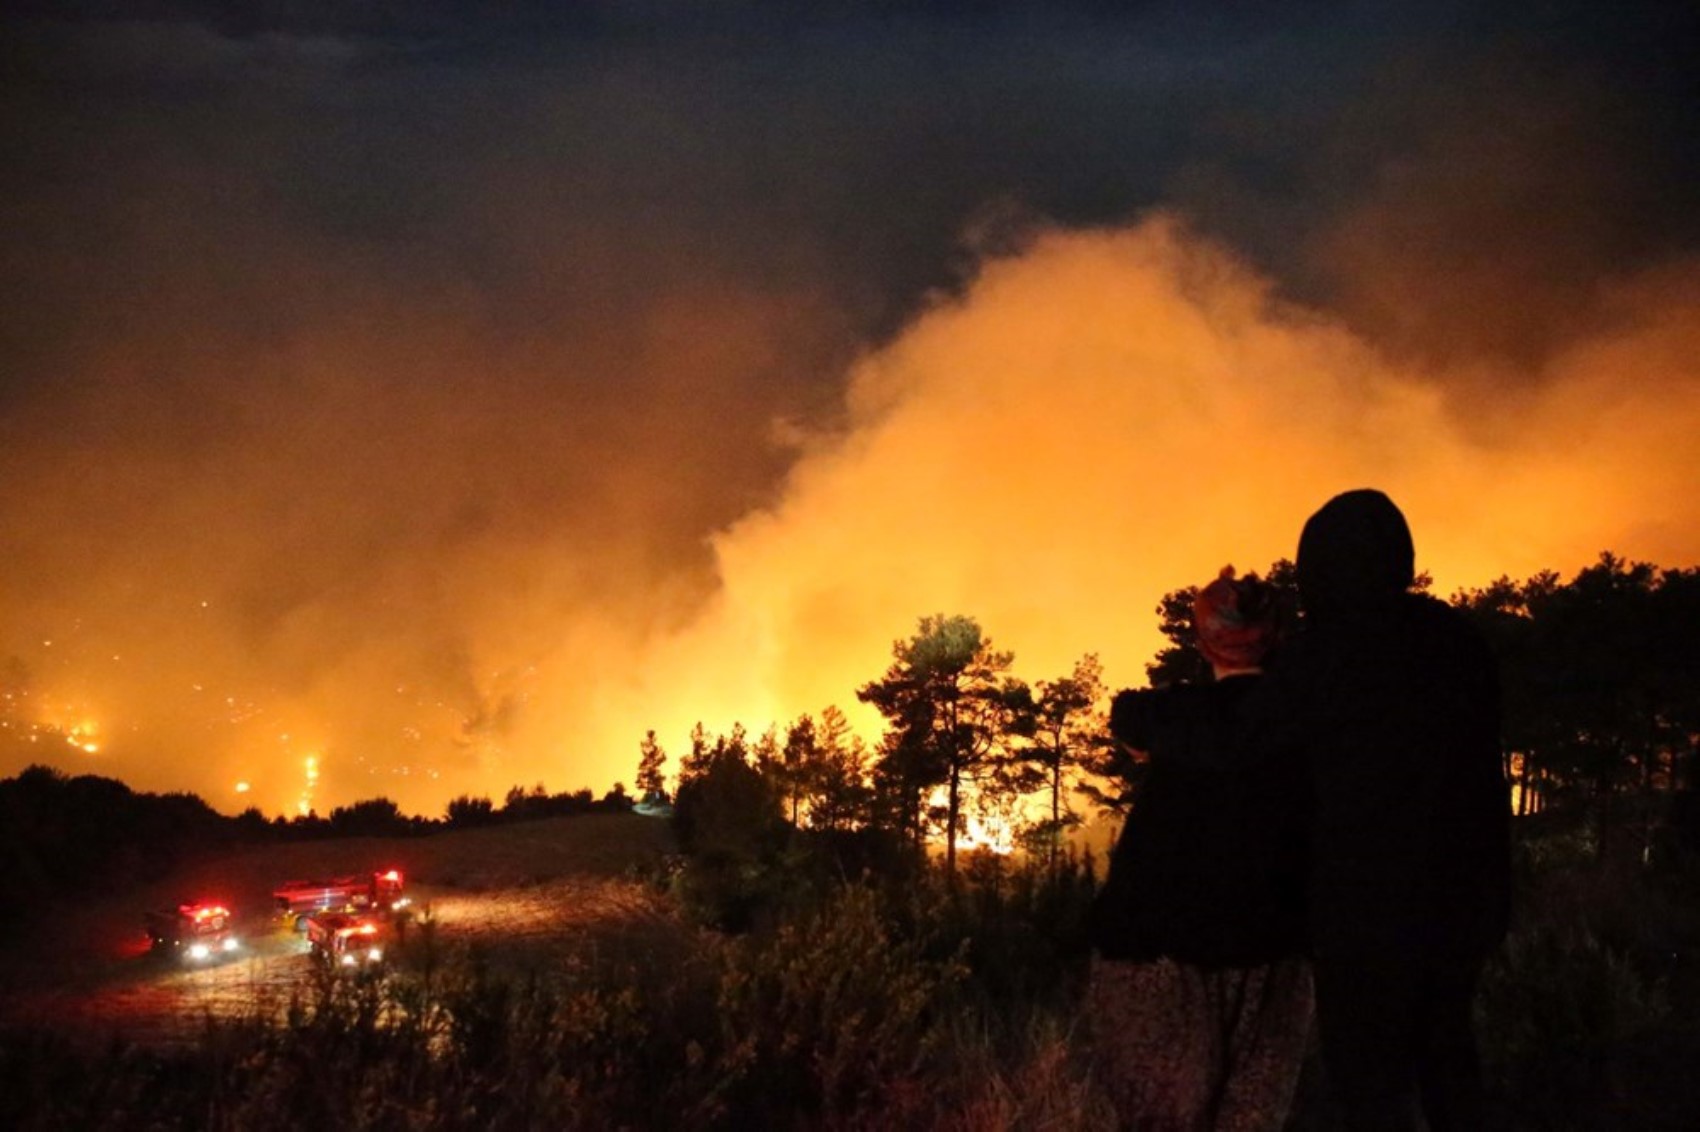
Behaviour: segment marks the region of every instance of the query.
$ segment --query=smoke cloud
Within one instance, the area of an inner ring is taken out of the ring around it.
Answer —
[[[783,718],[836,701],[884,669],[892,638],[908,636],[919,613],[970,612],[1032,679],[1061,677],[1082,652],[1099,652],[1111,682],[1137,685],[1161,641],[1154,611],[1163,592],[1210,578],[1225,562],[1250,570],[1293,555],[1302,521],[1333,493],[1364,485],[1384,488],[1408,511],[1423,568],[1443,593],[1547,569],[1577,570],[1603,550],[1670,565],[1700,556],[1700,504],[1681,485],[1696,482],[1700,457],[1684,440],[1700,423],[1694,267],[1627,286],[1612,303],[1621,333],[1581,343],[1555,358],[1547,386],[1502,402],[1481,399],[1496,382],[1479,368],[1452,384],[1473,397],[1462,407],[1422,372],[1401,365],[1324,313],[1288,304],[1230,252],[1161,216],[1124,230],[1042,234],[1021,254],[991,262],[964,298],[936,305],[891,346],[859,362],[849,379],[850,431],[810,451],[793,470],[780,503],[742,518],[714,540],[722,583],[706,617],[664,650],[682,659],[655,687],[694,688],[683,703],[736,705],[716,721]],[[1481,415],[1505,418],[1495,429],[1478,428]]]
[[[1054,677],[1094,650],[1114,683],[1140,682],[1162,591],[1290,554],[1302,519],[1334,491],[1373,483],[1404,505],[1440,590],[1590,562],[1602,549],[1671,566],[1695,562],[1697,235],[1685,192],[1696,166],[1686,61],[1644,48],[1683,40],[1632,12],[1584,13],[1565,36],[1492,9],[1473,23],[1438,7],[1212,20],[1162,4],[1115,16],[1094,5],[885,5],[801,18],[770,5],[519,7],[489,24],[449,3],[354,19],[337,6],[89,3],[4,17],[0,189],[0,676],[5,694],[0,774],[37,761],[276,813],[384,795],[429,814],[457,793],[628,784],[647,728],[677,754],[691,725],[765,727],[823,707],[852,700],[925,613],[973,614],[1030,679]]]

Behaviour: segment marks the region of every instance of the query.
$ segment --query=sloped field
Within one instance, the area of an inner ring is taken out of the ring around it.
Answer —
[[[46,908],[10,953],[0,957],[0,1024],[53,1029],[77,1038],[101,1040],[114,1035],[150,1043],[192,1038],[208,1014],[226,1018],[279,1012],[306,990],[317,969],[301,936],[271,912],[270,892],[279,881],[397,868],[405,874],[414,919],[406,931],[430,930],[444,949],[470,948],[515,965],[546,966],[572,953],[610,949],[625,955],[674,935],[671,909],[640,877],[672,850],[666,823],[632,815],[591,814],[403,839],[347,839],[256,848],[186,869],[158,884],[124,895]],[[196,968],[151,952],[142,926],[144,910],[204,898],[232,906],[243,946],[236,958]]]

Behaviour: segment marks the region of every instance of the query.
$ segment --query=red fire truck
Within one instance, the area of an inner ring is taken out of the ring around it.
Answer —
[[[186,962],[201,963],[233,954],[241,947],[232,927],[234,918],[228,908],[220,904],[202,902],[181,904],[174,908],[146,912],[145,923],[153,948],[157,952],[169,951],[178,955]]]
[[[388,934],[382,921],[373,914],[315,913],[306,917],[306,932],[310,950],[314,957],[337,968],[367,968],[383,962]]]
[[[386,871],[313,880],[294,880],[285,882],[273,890],[273,897],[280,916],[295,919],[297,930],[305,930],[307,916],[312,913],[331,912],[389,911],[405,907],[408,901],[403,892],[403,878],[399,870],[390,869]]]

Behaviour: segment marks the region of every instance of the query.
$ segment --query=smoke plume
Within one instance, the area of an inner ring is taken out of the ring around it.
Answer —
[[[1302,519],[1335,490],[1374,484],[1403,504],[1439,590],[1589,563],[1602,549],[1675,567],[1696,561],[1697,232],[1689,202],[1699,138],[1680,17],[1572,4],[1554,21],[1516,6],[1300,6],[1285,14],[1097,4],[668,5],[412,5],[394,14],[335,6],[87,2],[10,8],[0,20],[0,604],[0,774],[36,761],[277,814],[383,796],[430,815],[456,794],[629,785],[646,729],[677,756],[693,723],[761,729],[837,703],[875,736],[853,698],[926,613],[972,614],[1029,679],[1056,677],[1093,650],[1113,683],[1140,682],[1163,591],[1291,554]]]

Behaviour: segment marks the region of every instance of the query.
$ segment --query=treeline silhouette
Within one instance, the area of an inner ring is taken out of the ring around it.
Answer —
[[[767,872],[794,868],[800,847],[855,848],[851,862],[921,860],[929,844],[942,846],[944,872],[955,874],[958,842],[990,829],[1054,866],[1064,851],[1066,832],[1084,821],[1079,798],[1107,815],[1122,812],[1137,799],[1138,769],[1110,748],[1101,711],[1107,694],[1095,656],[1084,656],[1067,674],[1030,684],[1012,674],[1014,654],[998,650],[970,616],[921,617],[913,637],[895,642],[891,668],[855,693],[885,716],[887,730],[872,750],[852,735],[836,707],[753,736],[740,725],[717,737],[697,728],[678,768],[676,825],[702,892],[720,906],[702,909],[726,926],[748,923],[766,892],[785,888]],[[1552,571],[1457,592],[1450,601],[1479,623],[1500,658],[1504,706],[1503,755],[1519,822],[1570,836],[1598,861],[1622,856],[1643,865],[1700,852],[1700,569],[1668,570],[1606,554],[1565,583]],[[1146,668],[1152,685],[1211,678],[1191,630],[1192,586],[1165,593],[1157,611],[1167,644]],[[1303,630],[1294,563],[1279,559],[1262,575],[1275,587],[1288,630]],[[651,731],[640,746],[639,783],[649,793],[661,786],[659,748]]]
[[[1111,814],[1127,807],[1137,790],[1119,776],[1102,729],[1105,688],[1095,656],[1085,656],[1067,673],[1030,684],[1012,675],[1013,654],[997,651],[972,617],[923,617],[912,637],[894,643],[892,666],[854,694],[880,711],[888,728],[875,746],[865,745],[835,706],[752,736],[740,726],[716,736],[698,726],[677,766],[674,821],[714,920],[745,925],[780,882],[765,873],[795,866],[801,846],[821,850],[828,872],[866,868],[901,872],[923,862],[928,844],[944,845],[947,872],[954,872],[957,844],[975,824],[1000,828],[1010,840],[1055,866],[1067,831],[1085,821],[1078,799]],[[1700,569],[1664,569],[1607,554],[1566,582],[1550,570],[1521,581],[1505,577],[1450,598],[1483,626],[1501,659],[1505,703],[1504,756],[1517,812],[1524,820],[1573,829],[1599,858],[1700,852]],[[268,819],[255,808],[227,818],[190,793],[140,794],[111,779],[33,766],[0,784],[0,930],[32,903],[62,895],[113,890],[164,875],[187,858],[266,841],[355,836],[416,836],[448,829],[631,808],[634,800],[620,783],[603,795],[514,786],[499,805],[487,797],[461,795],[437,819],[408,815],[383,796],[312,814]],[[1165,593],[1156,611],[1167,644],[1146,668],[1152,684],[1208,678],[1189,623],[1192,586]],[[652,799],[667,798],[664,754],[651,731],[640,744],[637,790]],[[1265,571],[1292,622],[1300,622],[1294,566],[1282,559]],[[1018,799],[1042,798],[1037,814]]]
[[[485,798],[461,797],[450,803],[444,818],[435,820],[403,813],[394,801],[381,796],[334,808],[327,817],[316,813],[268,819],[255,807],[234,816],[219,814],[193,793],[139,793],[118,780],[94,775],[69,776],[46,765],[33,765],[0,783],[0,933],[16,927],[42,902],[118,891],[165,876],[182,864],[241,846],[328,838],[421,836],[447,829],[585,813],[630,811],[631,802],[620,785],[598,798],[588,789],[551,795],[541,786],[511,789],[500,807]]]
[[[486,796],[460,795],[448,802],[443,820],[431,824],[431,829],[462,828],[602,812],[626,812],[632,810],[633,802],[622,783],[617,783],[599,798],[587,788],[569,792],[549,793],[540,782],[528,790],[517,785],[510,788],[500,807]]]
[[[20,923],[41,902],[65,897],[113,891],[130,884],[163,876],[195,853],[227,848],[245,839],[239,823],[212,810],[201,798],[189,793],[139,794],[117,780],[89,775],[69,777],[39,764],[0,782],[0,930]]]
[[[1584,820],[1600,856],[1631,852],[1645,860],[1672,849],[1700,850],[1700,585],[1700,569],[1665,570],[1606,554],[1566,583],[1547,571],[1518,583],[1506,577],[1453,599],[1481,622],[1501,661],[1505,708],[1504,747],[1519,814]]]

